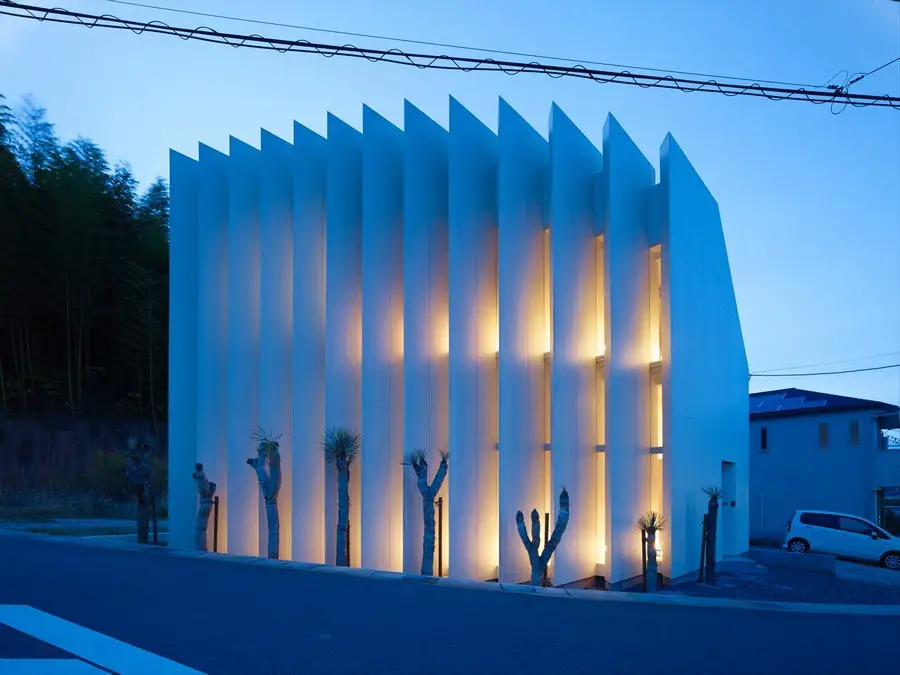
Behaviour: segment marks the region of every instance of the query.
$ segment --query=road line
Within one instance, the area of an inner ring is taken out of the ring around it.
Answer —
[[[4,675],[94,675],[107,673],[83,661],[71,659],[0,659],[0,672]]]
[[[203,675],[202,673],[144,650],[26,605],[0,605],[0,622],[108,670],[129,675]]]

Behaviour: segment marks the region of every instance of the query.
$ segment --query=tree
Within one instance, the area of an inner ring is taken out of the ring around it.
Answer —
[[[532,535],[530,539],[525,526],[523,512],[519,510],[516,515],[517,530],[529,556],[531,568],[531,586],[542,586],[543,576],[551,557],[560,543],[567,526],[569,519],[570,500],[567,490],[563,488],[559,497],[559,507],[556,524],[552,534],[544,546],[543,552],[539,551],[541,540],[541,533],[540,516],[535,508],[531,513],[531,527]]]
[[[349,512],[350,497],[349,492],[350,466],[358,455],[360,446],[360,435],[346,427],[331,427],[325,431],[322,443],[325,455],[326,462],[334,463],[338,473],[338,507],[336,553],[336,566],[349,566],[348,544]]]
[[[708,496],[707,536],[705,556],[706,554],[706,581],[711,584],[716,584],[716,562],[717,528],[719,500],[721,492],[719,488],[715,486],[702,487],[702,492]]]
[[[191,474],[194,480],[199,494],[199,507],[195,527],[195,550],[207,551],[207,533],[209,517],[214,503],[214,497],[216,489],[216,483],[210,481],[206,478],[202,463],[195,464],[195,471]]]
[[[640,516],[638,520],[638,527],[646,537],[647,543],[647,592],[652,593],[656,591],[658,576],[658,564],[656,542],[656,536],[658,532],[662,530],[666,522],[666,518],[656,512],[650,511]]]
[[[449,452],[440,450],[441,462],[431,485],[428,484],[428,465],[424,450],[417,450],[405,456],[402,464],[412,468],[417,478],[417,486],[422,497],[424,526],[423,549],[421,568],[421,575],[433,576],[435,541],[435,499],[441,488],[448,471]]]
[[[260,427],[253,437],[258,443],[256,457],[247,459],[247,463],[255,470],[266,508],[268,535],[268,543],[267,552],[268,558],[277,559],[279,555],[280,526],[277,505],[277,500],[281,485],[281,461],[279,449],[278,438],[265,431]],[[268,464],[269,472],[265,471]]]
[[[140,443],[137,438],[132,436],[127,439],[127,464],[125,470],[126,476],[132,484],[137,501],[137,535],[138,543],[149,543],[149,531],[151,511],[151,490],[152,468],[151,447],[148,442]]]

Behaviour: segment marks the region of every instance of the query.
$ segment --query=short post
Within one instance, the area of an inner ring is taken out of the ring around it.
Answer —
[[[219,512],[219,496],[215,496],[213,501],[214,517],[213,542],[213,551],[217,553],[218,547],[218,534]]]
[[[443,508],[443,499],[442,497],[437,500],[438,514],[437,513],[438,522],[438,532],[437,536],[438,556],[438,577],[443,577],[443,559],[442,542],[443,520],[442,516]]]
[[[698,576],[698,583],[702,583],[704,580],[705,558],[708,523],[708,515],[704,514],[702,522],[702,530],[700,554],[700,562]]]
[[[646,534],[642,529],[641,535],[642,539],[642,591],[646,594],[648,589],[647,582],[648,549],[647,546],[648,542]]]

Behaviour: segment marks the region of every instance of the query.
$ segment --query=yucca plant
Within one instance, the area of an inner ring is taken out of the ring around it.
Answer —
[[[423,549],[421,568],[421,575],[433,576],[435,542],[435,498],[440,490],[448,470],[449,451],[440,450],[441,461],[431,485],[428,484],[428,467],[426,455],[423,450],[417,450],[404,456],[403,465],[412,467],[417,479],[417,486],[422,497],[424,526]]]
[[[347,534],[349,523],[349,506],[350,502],[349,489],[350,467],[354,460],[358,456],[361,442],[359,434],[347,427],[331,427],[324,432],[322,443],[326,461],[335,464],[338,472],[338,506],[336,556],[336,566],[349,566],[347,540]]]
[[[281,461],[278,441],[282,436],[274,436],[271,431],[266,431],[260,426],[251,438],[257,442],[257,456],[247,459],[247,463],[255,470],[261,492],[265,502],[268,534],[267,547],[268,558],[278,559],[279,555],[280,525],[277,504],[277,500],[281,485]],[[268,464],[269,471],[265,470]]]
[[[196,463],[192,477],[195,482],[199,496],[199,506],[195,526],[195,550],[207,551],[207,531],[209,518],[213,505],[216,488],[216,483],[209,481],[206,477],[202,463]]]
[[[717,528],[719,501],[721,493],[720,489],[715,486],[707,486],[701,489],[708,498],[707,533],[706,548],[706,581],[711,584],[716,584],[716,560]]]
[[[643,514],[639,517],[637,522],[639,529],[646,535],[648,552],[647,555],[647,592],[652,593],[656,591],[658,575],[658,565],[656,543],[656,534],[663,529],[666,523],[665,517],[656,512],[650,511]]]
[[[539,550],[541,542],[541,533],[540,516],[535,508],[531,513],[531,527],[532,535],[530,539],[525,526],[523,512],[519,510],[516,515],[517,530],[529,556],[529,560],[531,568],[531,586],[541,586],[543,581],[543,575],[551,557],[557,548],[566,529],[569,518],[570,499],[567,490],[563,487],[559,497],[559,507],[556,523],[552,534],[546,542],[542,551]]]

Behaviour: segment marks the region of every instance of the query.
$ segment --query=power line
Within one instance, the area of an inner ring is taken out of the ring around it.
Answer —
[[[756,371],[756,374],[777,373],[805,368],[809,368],[848,363],[900,355],[899,351],[875,355],[826,362],[822,362],[786,367]]]
[[[565,66],[534,62],[526,62],[407,52],[394,48],[386,50],[311,42],[307,40],[289,40],[253,35],[220,32],[208,27],[189,28],[173,27],[160,21],[144,22],[122,19],[109,15],[94,15],[57,8],[41,7],[0,0],[0,14],[43,22],[81,25],[85,27],[128,30],[136,34],[151,33],[170,35],[183,39],[279,52],[315,53],[328,58],[339,56],[410,66],[418,69],[499,72],[509,75],[536,73],[555,78],[572,77],[602,83],[626,84],[643,88],[676,89],[686,93],[701,92],[737,96],[763,97],[772,100],[792,100],[820,104],[861,107],[887,107],[900,110],[900,98],[887,95],[854,94],[847,91],[821,88],[793,89],[763,85],[756,82],[751,84],[693,79],[636,72],[590,69],[580,64]]]
[[[900,56],[868,72],[858,75],[849,81],[846,86],[852,85],[860,81],[866,77],[895,63],[900,61]]]
[[[750,377],[788,378],[793,377],[805,377],[831,375],[836,375],[874,371],[896,368],[900,368],[900,363],[886,365],[873,367],[823,372],[799,373],[772,374],[762,373],[750,373]]]
[[[800,88],[802,87],[815,88],[817,85],[767,79],[717,75],[705,73],[620,64],[593,60],[572,58],[464,45],[349,31],[308,26],[229,15],[202,12],[124,0],[104,0],[111,3],[195,16],[220,19],[252,24],[288,28],[307,31],[411,44],[463,50],[468,51],[538,59],[562,62],[630,69],[696,77],[723,79],[781,85]]]

